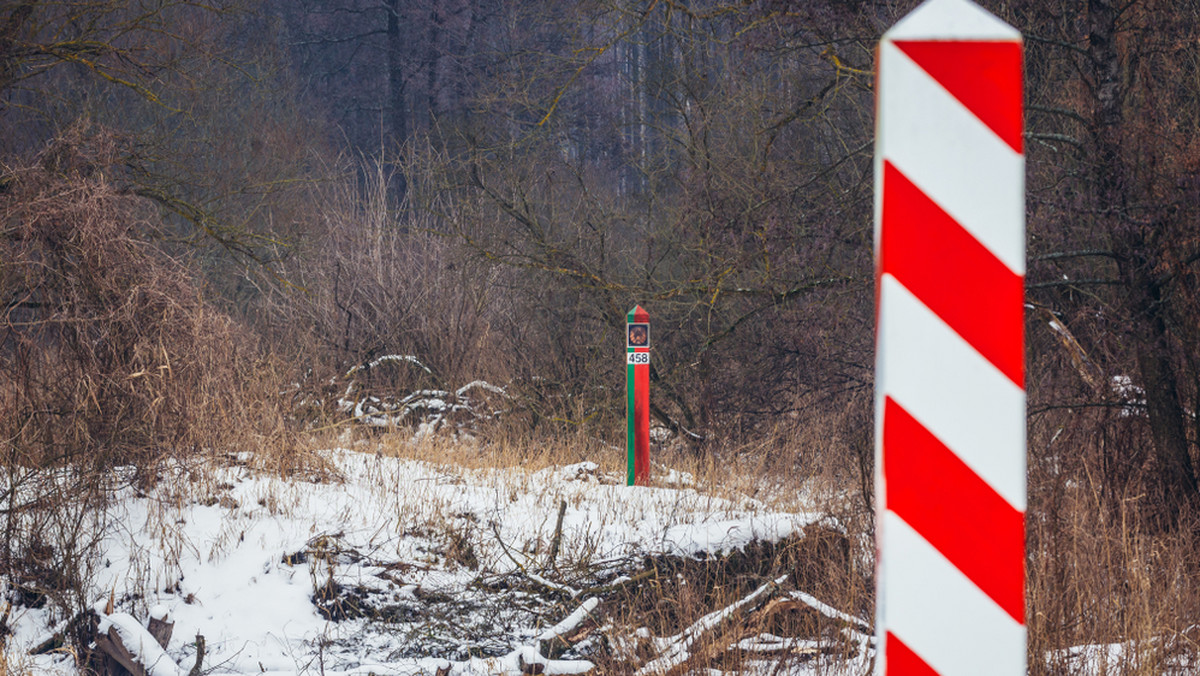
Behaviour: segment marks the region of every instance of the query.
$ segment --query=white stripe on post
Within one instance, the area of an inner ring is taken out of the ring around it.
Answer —
[[[977,353],[957,334],[893,278],[887,275],[881,282],[881,297],[889,298],[887,305],[880,310],[878,339],[895,358],[886,361],[881,353],[877,370],[877,380],[889,384],[887,394],[898,402],[1016,508],[1025,509],[1026,478],[1024,458],[1013,458],[1012,448],[1023,448],[1025,437],[1025,393]]]
[[[880,61],[888,65],[887,82],[880,85],[879,111],[889,111],[879,118],[878,136],[888,139],[888,155],[901,171],[927,195],[1014,271],[1023,273],[1025,252],[1023,230],[1014,233],[1011,223],[1023,221],[1024,193],[1023,156],[1012,149],[967,109],[957,103],[948,92],[885,37],[880,46]],[[1018,176],[1020,180],[996,182],[996,175]],[[904,105],[908,102],[924,102],[922,106]],[[927,113],[931,110],[939,111],[937,117]]]
[[[1025,410],[1023,340],[1024,176],[1020,33],[967,0],[928,0],[886,33],[879,46],[875,175],[878,312],[876,390],[877,601],[878,673],[890,676],[915,674],[1025,676],[1024,608]]]
[[[885,514],[886,548],[905,552],[905,556],[897,560],[885,592],[884,605],[895,608],[928,606],[939,611],[921,615],[914,613],[897,613],[890,631],[899,636],[939,674],[1025,674],[1025,629],[997,606],[916,532],[894,514]]]

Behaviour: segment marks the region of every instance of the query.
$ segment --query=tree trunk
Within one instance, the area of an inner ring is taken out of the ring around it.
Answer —
[[[398,148],[403,148],[408,138],[408,124],[406,86],[406,75],[404,71],[403,38],[400,21],[400,0],[387,0],[387,22],[386,26],[389,98],[388,107],[390,114],[389,124],[392,140]],[[402,169],[396,176],[397,201],[402,201],[405,196],[407,187]],[[403,165],[403,157],[398,157],[399,165]]]
[[[1096,160],[1095,179],[1098,191],[1100,219],[1107,230],[1118,265],[1119,279],[1126,291],[1128,311],[1145,398],[1153,448],[1153,468],[1159,479],[1161,504],[1155,505],[1160,514],[1172,520],[1184,502],[1196,498],[1198,487],[1191,462],[1185,426],[1186,413],[1178,391],[1170,350],[1171,343],[1161,288],[1155,280],[1156,245],[1151,230],[1157,226],[1155,219],[1133,218],[1128,211],[1128,204],[1144,202],[1152,196],[1135,195],[1136,182],[1123,152],[1126,90],[1125,67],[1115,39],[1121,13],[1110,0],[1089,0],[1089,57],[1093,75],[1091,85],[1096,104],[1091,131]]]
[[[426,65],[425,108],[423,112],[422,129],[431,130],[438,116],[439,92],[443,50],[446,48],[442,45],[443,35],[442,25],[445,20],[436,4],[430,8],[429,19],[428,53],[425,60]]]
[[[1196,498],[1198,487],[1191,461],[1185,423],[1186,413],[1177,389],[1176,370],[1171,359],[1168,329],[1163,314],[1161,291],[1147,273],[1150,267],[1144,263],[1140,265],[1120,265],[1122,278],[1127,279],[1132,292],[1130,296],[1135,305],[1133,318],[1137,328],[1138,364],[1142,376],[1148,417],[1155,455],[1155,468],[1160,477],[1161,496],[1164,500],[1165,514],[1173,519],[1182,503]]]

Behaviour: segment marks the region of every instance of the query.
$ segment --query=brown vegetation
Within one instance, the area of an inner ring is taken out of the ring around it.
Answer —
[[[640,3],[347,2],[266,4],[273,19],[249,19],[244,6],[174,3],[143,13],[138,3],[12,3],[0,10],[0,490],[0,568],[26,604],[55,603],[69,616],[95,599],[81,598],[108,492],[119,483],[153,484],[168,466],[194,469],[232,452],[254,451],[258,465],[286,472],[305,463],[302,447],[411,409],[406,426],[442,416],[441,437],[470,431],[495,455],[475,462],[515,462],[499,449],[557,439],[561,455],[575,459],[622,437],[620,323],[634,302],[647,307],[654,327],[652,415],[670,436],[658,451],[697,470],[738,465],[770,492],[781,478],[821,477],[827,504],[857,538],[871,535],[872,266],[870,169],[873,47],[880,33],[912,5],[864,2]],[[1160,673],[1178,652],[1196,653],[1200,568],[1191,544],[1200,516],[1200,351],[1198,274],[1200,6],[1189,2],[1082,0],[1074,3],[989,3],[1026,35],[1029,271],[1027,280],[1029,405],[1028,617],[1033,673],[1071,673],[1069,645],[1126,643],[1121,673]],[[837,580],[822,599],[869,617],[862,570]],[[686,623],[732,598],[703,595],[675,622]],[[458,393],[479,379],[504,392]],[[398,444],[385,427],[370,433],[384,448]],[[458,418],[428,408],[444,398]]]
[[[166,466],[193,470],[232,450],[266,451],[266,457],[285,458],[293,447],[275,399],[274,359],[260,350],[253,335],[204,300],[193,267],[165,252],[158,243],[163,227],[155,204],[119,188],[110,179],[117,148],[114,136],[101,130],[80,127],[55,142],[30,165],[5,167],[0,205],[0,418],[0,453],[4,472],[0,504],[3,531],[0,572],[17,591],[20,603],[39,607],[49,602],[70,616],[91,605],[86,582],[99,553],[95,547],[107,527],[106,504],[110,492],[130,483],[143,487],[155,483]]]

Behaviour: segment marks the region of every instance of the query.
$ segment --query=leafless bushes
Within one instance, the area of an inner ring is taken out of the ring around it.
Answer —
[[[105,532],[104,506],[111,491],[124,484],[147,485],[156,481],[164,460],[188,461],[205,455],[266,447],[287,449],[287,439],[272,401],[260,395],[272,388],[270,363],[258,358],[252,337],[207,305],[190,267],[158,246],[162,228],[154,206],[126,191],[113,179],[118,140],[108,133],[77,128],[26,166],[5,167],[0,178],[0,460],[1,573],[11,581],[27,606],[51,602],[70,614],[84,608],[96,544]]]
[[[388,175],[380,165],[363,163],[357,176],[353,167],[343,167],[336,179],[318,187],[320,208],[307,252],[287,274],[299,289],[277,289],[270,299],[278,343],[296,346],[311,369],[304,388],[308,402],[319,400],[326,414],[332,414],[353,373],[355,395],[395,399],[416,391],[433,389],[453,392],[478,379],[504,383],[510,376],[507,360],[497,357],[498,325],[507,317],[506,297],[501,293],[502,277],[495,267],[460,254],[451,240],[441,236],[432,225],[398,217]]]
[[[1158,484],[1147,419],[1140,389],[1124,378],[1108,376],[1077,347],[1075,352],[1055,343],[1059,338],[1038,321],[1030,332],[1031,342],[1040,347],[1032,370],[1029,436],[1029,499],[1027,511],[1027,611],[1031,674],[1115,673],[1126,674],[1172,674],[1193,672],[1198,648],[1197,621],[1200,616],[1200,560],[1195,547],[1195,535],[1200,529],[1197,513],[1186,504],[1165,505],[1168,497]],[[1175,513],[1168,522],[1160,516]]]
[[[1200,617],[1200,560],[1193,540],[1199,527],[1194,513],[1181,513],[1175,529],[1164,531],[1153,522],[1154,511],[1142,504],[1153,497],[1131,481],[1124,492],[1112,492],[1097,462],[1098,453],[1110,455],[1127,444],[1119,430],[1101,429],[1091,444],[1071,443],[1070,430],[1035,425],[1032,441],[1044,444],[1057,435],[1054,454],[1043,457],[1032,472],[1028,524],[1027,593],[1031,674],[1097,673],[1158,674],[1189,673],[1194,667],[1198,641],[1196,618]],[[1076,411],[1073,424],[1095,433],[1096,428],[1077,420],[1090,414]],[[1065,454],[1082,452],[1083,457],[1071,458]]]

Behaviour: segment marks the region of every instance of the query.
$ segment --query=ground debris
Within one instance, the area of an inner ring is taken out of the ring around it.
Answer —
[[[773,659],[799,663],[819,659],[864,658],[871,649],[870,625],[855,614],[839,610],[794,587],[793,577],[813,577],[825,566],[840,566],[844,560],[830,533],[817,531],[818,543],[804,542],[804,533],[773,543],[757,543],[726,555],[691,557],[664,554],[602,561],[589,570],[513,569],[503,574],[481,572],[459,587],[418,584],[424,571],[402,562],[377,560],[325,535],[312,541],[321,545],[287,558],[292,561],[341,562],[328,577],[317,581],[312,601],[320,613],[332,622],[367,622],[372,631],[390,635],[405,647],[389,652],[388,660],[435,658],[449,660],[457,673],[473,660],[502,660],[520,674],[560,673],[560,661],[574,669],[599,664],[603,673],[673,674]],[[355,637],[332,641],[349,648]]]

